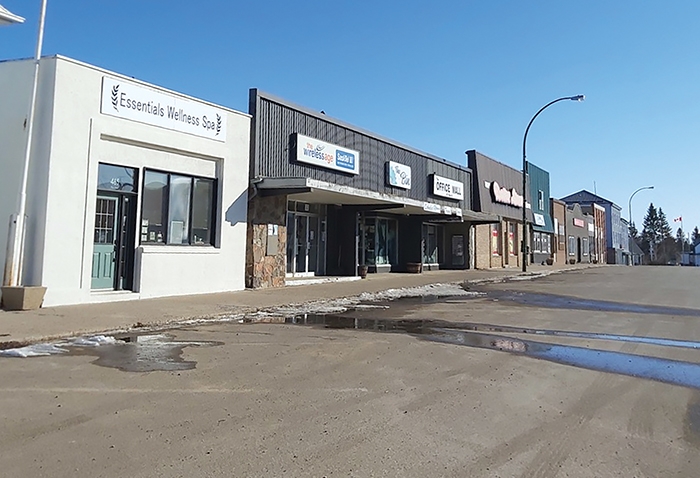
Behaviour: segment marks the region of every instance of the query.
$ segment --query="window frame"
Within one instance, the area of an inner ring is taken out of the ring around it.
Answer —
[[[160,174],[165,174],[167,177],[167,183],[165,189],[166,202],[163,212],[164,218],[163,223],[164,235],[164,240],[160,242],[143,241],[139,233],[139,245],[174,247],[217,247],[217,242],[218,224],[216,220],[218,208],[218,178],[195,175],[184,173],[153,168],[143,168],[141,176],[141,191],[145,191],[146,181],[146,177],[149,172]],[[171,178],[172,175],[189,178],[190,182],[189,200],[188,221],[188,243],[176,244],[169,243],[169,224],[170,210]],[[211,226],[210,241],[201,243],[193,243],[193,224],[194,200],[195,188],[195,180],[212,181],[211,209],[209,218]],[[144,209],[144,198],[142,195],[140,216],[143,221]]]

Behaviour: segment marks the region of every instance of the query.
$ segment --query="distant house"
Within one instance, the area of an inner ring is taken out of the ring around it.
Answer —
[[[581,205],[585,212],[587,207],[596,205],[605,209],[605,244],[607,251],[607,264],[625,264],[630,254],[629,249],[628,233],[621,220],[621,207],[609,200],[592,193],[586,190],[582,190],[578,192],[560,199],[569,205],[577,203]]]
[[[694,246],[692,252],[686,252],[682,253],[681,258],[681,265],[686,266],[696,266],[700,267],[700,243]]]

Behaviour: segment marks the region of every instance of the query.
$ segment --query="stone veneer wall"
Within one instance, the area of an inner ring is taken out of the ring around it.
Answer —
[[[246,287],[255,288],[284,287],[285,283],[286,267],[286,244],[287,240],[286,223],[287,199],[286,195],[267,197],[255,196],[248,203],[248,220],[246,258]],[[268,241],[277,241],[277,253],[268,256]],[[278,236],[268,235],[268,225],[277,225]]]

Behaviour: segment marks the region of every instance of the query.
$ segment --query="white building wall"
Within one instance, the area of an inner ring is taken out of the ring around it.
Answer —
[[[33,281],[47,287],[44,306],[77,303],[237,290],[244,289],[244,281],[250,116],[221,108],[227,117],[226,140],[222,142],[100,114],[102,78],[106,76],[124,81],[139,82],[75,61],[59,57],[42,59],[42,64],[55,66],[55,93],[48,81],[40,89],[54,94],[47,104],[53,105],[52,130],[40,134],[38,152],[47,151],[48,161],[36,161],[31,178],[41,187],[42,170],[47,171],[45,215],[41,214],[40,200],[29,214],[44,225],[44,230],[38,225],[32,236],[33,258],[27,265]],[[216,247],[157,245],[138,245],[143,167],[177,173],[218,178],[217,233]],[[101,162],[139,168],[139,198],[137,207],[135,293],[90,291],[98,165]],[[42,122],[47,120],[46,111],[42,110]]]
[[[0,62],[0,69],[0,277],[3,274],[7,244],[8,227],[10,216],[17,211],[23,164],[27,131],[25,122],[28,116],[32,84],[32,78],[33,68],[31,62]]]

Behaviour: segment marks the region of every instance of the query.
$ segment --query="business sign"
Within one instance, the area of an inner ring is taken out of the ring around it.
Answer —
[[[359,174],[359,152],[312,138],[300,134],[296,134],[296,161],[334,170],[356,175]]]
[[[441,213],[442,209],[441,205],[432,203],[427,203],[427,202],[423,204],[423,210],[427,212],[437,213]]]
[[[101,102],[101,113],[107,115],[134,121],[224,142],[226,138],[226,112],[220,109],[140,85],[104,76],[102,81]]]
[[[585,221],[582,219],[577,218],[573,218],[573,224],[574,226],[583,228],[587,225],[585,225]]]
[[[544,215],[537,213],[533,213],[534,221],[536,225],[541,226],[545,226],[546,224]]]
[[[456,200],[464,200],[464,184],[461,182],[439,176],[436,174],[432,174],[432,194],[438,196]]]
[[[388,184],[395,187],[406,189],[411,189],[411,167],[391,161],[387,161],[386,174]]]
[[[508,189],[499,185],[495,180],[490,185],[493,201],[499,203],[521,208],[524,204],[524,200],[523,196],[518,194],[515,188]]]

